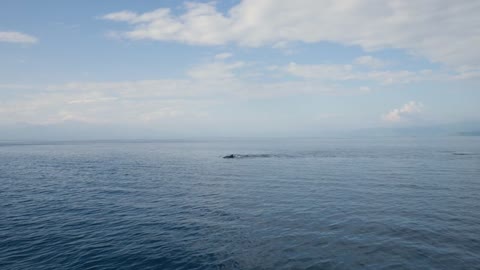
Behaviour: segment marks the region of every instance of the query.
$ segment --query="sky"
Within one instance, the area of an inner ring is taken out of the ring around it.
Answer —
[[[400,128],[480,121],[480,2],[476,0],[336,0],[294,0],[192,1],[105,0],[99,1],[27,0],[2,0],[0,4],[0,128],[1,138],[35,137],[37,131],[53,135],[59,132],[66,138],[79,136],[155,138],[186,136],[316,136],[333,132],[370,128]]]

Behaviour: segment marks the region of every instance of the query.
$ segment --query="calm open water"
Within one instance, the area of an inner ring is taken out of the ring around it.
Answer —
[[[0,143],[0,269],[450,269],[480,269],[480,137],[391,138],[337,139],[178,141],[19,143]],[[221,159],[225,155],[234,153],[244,155],[237,159]]]

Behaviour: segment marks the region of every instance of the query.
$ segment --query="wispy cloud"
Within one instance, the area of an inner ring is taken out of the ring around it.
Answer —
[[[365,55],[357,58],[354,60],[354,63],[358,65],[362,65],[371,68],[380,68],[385,66],[387,64],[382,60],[380,59],[369,55]]]
[[[206,110],[212,103],[208,100],[168,99],[148,98],[136,99],[120,94],[114,95],[100,91],[94,92],[81,90],[73,92],[54,92],[25,96],[0,102],[0,125],[19,123],[24,123],[40,125],[46,125],[70,121],[74,121],[95,124],[105,123],[116,124],[141,124],[152,123],[157,121],[194,120],[201,116],[207,115]]]
[[[232,53],[224,52],[226,53],[222,53],[215,55],[214,59],[217,60],[224,60],[232,57],[233,55]]]
[[[136,13],[128,11],[121,11],[119,12],[112,13],[102,16],[101,18],[106,20],[119,21],[132,22],[132,23],[136,21],[136,19],[138,16]]]
[[[292,75],[307,79],[312,79],[330,81],[370,81],[379,83],[384,85],[391,84],[399,84],[410,83],[418,81],[439,79],[437,75],[430,70],[413,71],[405,70],[381,70],[377,69],[373,70],[365,71],[358,67],[358,61],[355,61],[354,64],[346,64],[342,65],[336,64],[324,64],[306,65],[291,63],[281,69]],[[448,77],[443,76],[443,79],[447,79]]]
[[[0,42],[16,43],[29,44],[37,43],[39,41],[36,37],[26,34],[20,32],[8,31],[6,32],[0,32]]]
[[[215,63],[210,63],[202,65],[195,67],[188,71],[188,75],[194,79],[203,80],[224,80],[233,79],[235,76],[234,71],[246,65],[242,62],[229,63],[219,62],[213,62]]]
[[[143,123],[159,121],[173,121],[177,119],[192,121],[209,115],[209,111],[218,103],[232,103],[254,99],[260,100],[280,98],[288,96],[331,95],[359,94],[363,92],[361,88],[343,88],[318,81],[278,81],[270,82],[250,80],[248,76],[249,63],[218,60],[214,57],[212,61],[192,67],[187,71],[184,79],[169,79],[125,81],[83,82],[72,82],[59,84],[39,85],[18,85],[10,84],[0,85],[0,91],[9,91],[13,89],[26,89],[0,101],[0,124],[21,122],[36,124],[46,124],[59,123],[72,120],[90,123]]]

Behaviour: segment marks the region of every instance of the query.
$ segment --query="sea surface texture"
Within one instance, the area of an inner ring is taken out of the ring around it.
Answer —
[[[0,269],[305,269],[480,269],[480,137],[452,137],[426,138],[361,138],[213,140],[183,141],[112,141],[90,142],[0,143]],[[236,157],[228,160],[221,157],[235,153]]]

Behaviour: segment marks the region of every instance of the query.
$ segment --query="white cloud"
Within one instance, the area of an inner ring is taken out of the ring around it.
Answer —
[[[51,92],[64,92],[68,91],[72,92],[79,91],[89,93],[95,93],[100,92],[112,95],[120,94],[127,97],[141,97],[145,96],[164,97],[171,97],[178,96],[181,89],[181,95],[186,96],[193,93],[185,90],[190,88],[191,83],[186,80],[166,80],[149,80],[127,81],[105,82],[72,82],[64,84],[54,84],[46,86],[44,90]]]
[[[223,14],[212,3],[188,3],[183,14],[175,15],[168,9],[160,9],[140,14],[129,11],[125,11],[104,15],[103,19],[126,22],[132,25],[132,29],[119,34],[125,38],[138,39],[169,40],[191,44],[216,45],[231,43],[247,46],[271,46],[296,41],[311,43],[326,41],[360,46],[366,50],[375,50],[385,48],[404,49],[411,53],[421,55],[435,62],[439,62],[454,66],[465,65],[480,66],[480,20],[477,19],[480,12],[480,6],[477,0],[407,0],[403,1],[361,0],[327,1],[309,0],[244,0]]]
[[[354,61],[355,64],[360,65],[366,66],[370,68],[380,68],[384,66],[385,66],[385,62],[380,59],[373,57],[369,55],[366,55],[356,58]]]
[[[422,111],[424,107],[422,103],[414,101],[410,101],[402,106],[401,108],[394,109],[392,110],[388,113],[382,116],[382,119],[385,121],[394,123],[411,121],[416,119]]]
[[[38,40],[36,37],[22,33],[18,32],[8,31],[6,32],[0,32],[0,42],[19,43],[28,44],[32,44],[37,42]]]
[[[429,70],[416,71],[400,70],[384,70],[362,71],[358,70],[354,65],[346,64],[344,65],[330,64],[304,65],[293,63],[288,64],[283,70],[292,75],[307,79],[314,79],[328,81],[346,81],[350,80],[365,81],[371,81],[386,85],[388,84],[409,83],[424,80],[432,80],[438,78]]]
[[[347,80],[353,79],[357,76],[352,73],[353,66],[349,65],[333,65],[329,64],[307,65],[302,65],[294,63],[291,63],[284,69],[289,73],[295,76],[310,79],[315,79],[338,80]]]
[[[227,53],[222,53],[215,55],[214,59],[217,60],[224,60],[232,57],[234,55],[230,53],[225,52]]]
[[[133,22],[137,16],[137,14],[129,11],[119,11],[121,12],[116,12],[114,13],[108,14],[102,17],[103,19],[115,21],[123,21],[127,22],[131,21]]]
[[[234,70],[241,68],[245,65],[243,62],[227,63],[219,62],[211,63],[195,67],[188,71],[188,75],[194,79],[203,80],[227,80],[235,78]]]
[[[120,93],[114,97],[111,93],[94,92],[78,90],[73,92],[62,92],[62,91],[22,96],[10,100],[0,101],[0,125],[5,124],[24,123],[40,125],[46,125],[60,123],[67,121],[73,121],[97,124],[107,123],[129,124],[150,123],[161,120],[168,121],[196,119],[200,116],[206,116],[205,109],[213,103],[209,100],[167,99],[156,98],[152,96],[141,98],[130,98]]]
[[[185,4],[188,11],[180,17],[176,17],[172,15],[170,9],[158,9],[151,12],[140,14],[128,11],[124,11],[103,15],[103,19],[115,21],[123,21],[135,25],[135,30],[124,33],[124,37],[136,39],[173,40],[193,44],[198,44],[219,45],[225,43],[225,32],[229,30],[229,19],[218,13],[212,4],[188,3]]]

